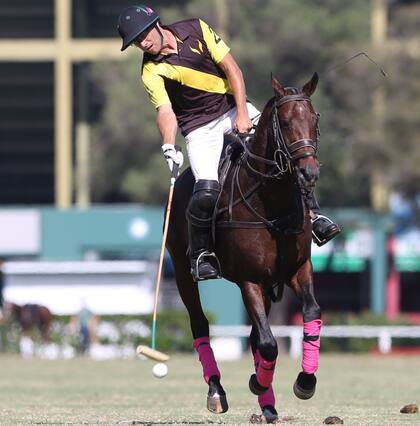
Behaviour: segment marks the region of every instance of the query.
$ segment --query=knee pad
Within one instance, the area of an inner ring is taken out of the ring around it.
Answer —
[[[218,196],[220,192],[220,185],[218,181],[214,180],[200,180],[195,183],[192,197],[189,204],[188,211],[192,215],[202,219],[208,218],[212,215]]]

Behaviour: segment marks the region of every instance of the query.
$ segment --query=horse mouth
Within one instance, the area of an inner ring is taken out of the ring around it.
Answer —
[[[298,180],[299,184],[301,188],[305,193],[309,193],[313,191],[315,187],[315,185],[318,179],[319,175],[318,169],[313,170],[308,168],[302,168],[296,167]]]

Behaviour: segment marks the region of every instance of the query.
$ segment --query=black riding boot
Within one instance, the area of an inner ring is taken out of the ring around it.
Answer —
[[[339,234],[341,230],[339,226],[326,216],[320,214],[320,208],[315,196],[313,190],[307,199],[307,204],[310,211],[312,226],[312,239],[318,246],[322,246]]]
[[[194,185],[194,192],[189,205],[187,212],[189,239],[189,253],[191,264],[191,273],[195,281],[220,278],[220,265],[215,253],[211,251],[211,225],[213,210],[215,206],[220,189],[218,181],[200,180]]]
[[[214,252],[210,252],[210,227],[198,226],[193,225],[190,220],[188,228],[189,234],[189,244],[191,267],[191,272],[194,280],[197,281],[211,279],[220,278],[220,268],[218,260]]]

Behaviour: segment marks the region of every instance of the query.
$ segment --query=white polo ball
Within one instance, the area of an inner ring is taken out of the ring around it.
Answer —
[[[168,368],[166,364],[164,363],[158,363],[153,366],[152,371],[153,375],[158,378],[162,378],[166,376],[168,372]]]

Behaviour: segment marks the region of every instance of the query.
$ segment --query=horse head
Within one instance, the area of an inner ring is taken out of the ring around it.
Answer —
[[[5,321],[9,321],[20,314],[21,307],[20,306],[16,304],[11,302],[5,301],[3,305],[3,316]]]
[[[314,73],[311,79],[300,89],[292,87],[283,87],[272,75],[272,84],[275,94],[272,106],[272,131],[275,153],[281,169],[285,163],[296,172],[302,188],[308,191],[312,190],[319,176],[319,164],[317,157],[319,130],[318,124],[319,118],[312,105],[310,97],[315,91],[318,81],[318,74]]]

